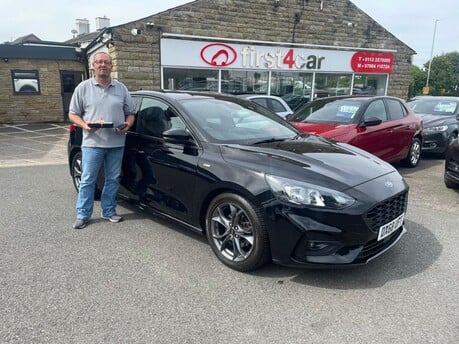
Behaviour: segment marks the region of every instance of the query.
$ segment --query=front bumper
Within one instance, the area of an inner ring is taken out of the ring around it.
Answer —
[[[273,261],[281,265],[292,266],[324,267],[331,266],[364,265],[387,251],[394,246],[407,231],[403,223],[388,236],[378,241],[378,235],[380,228],[406,212],[408,200],[408,188],[403,180],[392,179],[393,187],[390,191],[381,188],[381,184],[389,181],[384,177],[364,184],[357,188],[353,189],[354,196],[358,201],[356,205],[339,211],[301,209],[279,205],[268,212],[270,221],[270,238]]]
[[[428,132],[424,131],[423,136],[423,140],[422,151],[432,153],[443,153],[446,151],[448,144],[448,135],[446,131],[442,132]]]

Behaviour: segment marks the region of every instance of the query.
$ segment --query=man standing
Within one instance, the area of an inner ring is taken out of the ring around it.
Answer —
[[[127,131],[133,124],[135,119],[132,99],[125,85],[118,81],[111,79],[112,63],[110,55],[104,52],[99,52],[94,55],[92,65],[95,74],[94,78],[82,82],[76,87],[70,103],[69,112],[69,120],[83,129],[82,152],[82,173],[76,207],[77,215],[73,228],[78,229],[84,228],[90,220],[93,212],[95,187],[100,168],[103,164],[105,171],[105,182],[101,196],[102,217],[114,223],[122,221],[124,219],[116,213],[116,197],[119,187],[119,180]],[[94,123],[107,123],[112,122],[114,127],[106,128],[95,128],[87,124]]]

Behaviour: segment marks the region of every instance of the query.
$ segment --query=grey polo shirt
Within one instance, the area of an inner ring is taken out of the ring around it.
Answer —
[[[115,128],[125,121],[125,115],[134,114],[135,111],[132,99],[125,85],[116,80],[112,80],[110,85],[105,89],[97,82],[95,78],[91,78],[82,82],[76,87],[70,103],[69,111],[82,117],[85,122],[94,122],[101,119],[107,122],[113,122],[114,128],[101,128],[94,132],[90,133],[83,129],[83,139],[82,146],[89,147],[111,148],[124,146],[126,135],[118,133]]]

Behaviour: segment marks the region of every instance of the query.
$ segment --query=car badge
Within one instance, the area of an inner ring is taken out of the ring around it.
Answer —
[[[393,183],[389,181],[386,181],[384,185],[389,188],[392,188],[393,187]]]

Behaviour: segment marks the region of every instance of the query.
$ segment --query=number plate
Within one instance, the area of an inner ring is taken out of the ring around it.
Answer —
[[[404,213],[392,221],[380,227],[378,237],[377,241],[378,240],[379,241],[385,238],[391,234],[395,231],[401,226],[402,226],[404,218]]]

